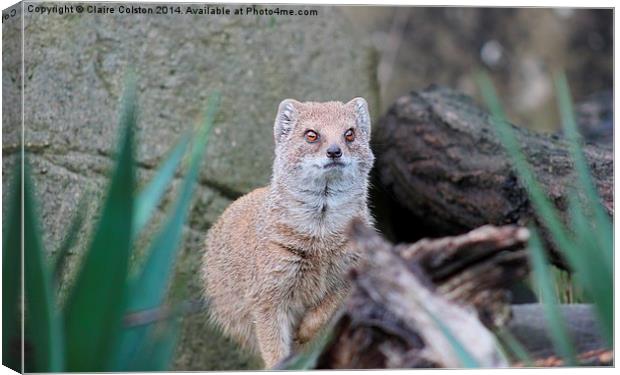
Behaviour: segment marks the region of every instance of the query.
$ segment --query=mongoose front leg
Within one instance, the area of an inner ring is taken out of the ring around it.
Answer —
[[[322,300],[319,304],[308,311],[302,319],[297,331],[296,340],[299,344],[303,344],[313,338],[329,320],[341,304],[348,292],[348,288],[332,293]]]
[[[255,324],[257,341],[264,362],[267,369],[274,367],[280,361],[286,357],[291,353],[292,343],[292,323],[285,310],[278,306],[263,305],[256,310],[255,317]]]

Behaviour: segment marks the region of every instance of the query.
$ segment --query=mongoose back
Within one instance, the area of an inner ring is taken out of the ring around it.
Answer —
[[[244,347],[260,355],[269,369],[314,336],[335,312],[350,289],[345,272],[358,260],[358,253],[348,245],[346,230],[352,219],[358,218],[369,225],[373,225],[367,204],[368,176],[374,160],[369,144],[371,131],[368,105],[362,97],[347,102],[301,102],[291,99],[283,100],[279,106],[274,126],[275,157],[270,185],[253,191],[232,203],[207,233],[203,272],[212,318],[227,334],[235,339]]]

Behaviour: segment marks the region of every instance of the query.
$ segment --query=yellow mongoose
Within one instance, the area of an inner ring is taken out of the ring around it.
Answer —
[[[356,98],[345,104],[340,102],[299,102],[288,98],[280,103],[274,126],[275,158],[270,185],[253,191],[232,203],[208,232],[203,267],[207,296],[211,301],[211,316],[222,329],[245,347],[261,355],[267,368],[271,368],[318,332],[340,305],[350,288],[346,276],[347,269],[357,261],[359,255],[348,245],[345,232],[352,219],[357,217],[370,226],[372,221],[367,204],[368,176],[374,160],[369,144],[371,129],[367,102],[362,98]]]

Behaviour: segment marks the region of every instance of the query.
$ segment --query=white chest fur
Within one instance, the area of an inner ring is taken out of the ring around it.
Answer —
[[[291,204],[286,209],[288,216],[287,221],[294,226],[297,231],[311,237],[326,238],[332,235],[342,233],[352,218],[361,213],[365,206],[365,193],[362,187],[354,188],[349,187],[345,188],[327,185],[323,190],[305,190],[301,189],[295,194]]]

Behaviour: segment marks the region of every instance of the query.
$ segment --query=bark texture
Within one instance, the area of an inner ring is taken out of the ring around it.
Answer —
[[[528,272],[524,249],[529,234],[526,229],[513,226],[500,227],[486,226],[461,236],[432,240],[423,240],[411,245],[392,246],[373,231],[358,223],[352,227],[352,240],[365,255],[365,262],[353,272],[354,291],[346,303],[345,312],[336,326],[335,338],[323,353],[319,361],[319,368],[368,368],[463,367],[462,359],[445,334],[447,330],[459,341],[467,344],[467,350],[479,365],[486,367],[503,367],[508,365],[497,350],[490,328],[504,324],[509,315],[509,296],[505,291],[505,287]]]
[[[382,190],[422,224],[432,229],[433,235],[445,235],[461,233],[486,224],[525,224],[533,215],[526,192],[515,174],[491,123],[489,115],[478,107],[469,97],[449,89],[433,86],[423,91],[410,93],[398,99],[378,124],[375,139],[377,176]],[[545,135],[514,127],[523,150],[539,181],[565,217],[566,199],[576,182],[567,142],[560,135]],[[585,145],[583,148],[604,205],[609,214],[613,214],[613,151],[609,147]]]
[[[392,245],[373,231],[357,223],[352,229],[351,238],[365,255],[365,262],[351,273],[354,289],[334,324],[333,338],[322,350],[317,362],[317,368],[345,369],[459,367],[467,365],[447,337],[446,331],[463,344],[478,366],[488,367],[523,366],[512,358],[503,358],[496,348],[491,331],[497,329],[508,330],[526,349],[538,363],[561,366],[550,340],[541,305],[511,305],[507,288],[528,273],[525,248],[529,235],[526,229],[515,226],[484,226],[463,235],[435,240],[422,240],[410,245]],[[599,335],[592,307],[583,305],[561,306],[578,352],[589,364],[609,364],[611,360]]]

